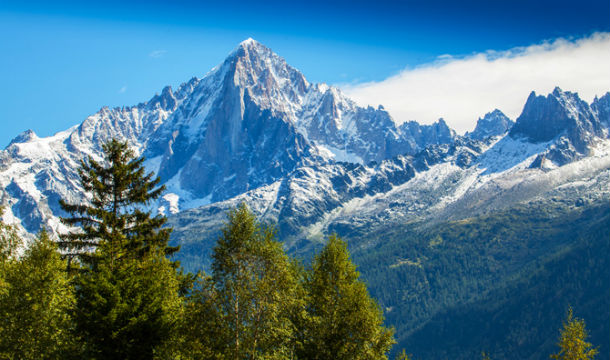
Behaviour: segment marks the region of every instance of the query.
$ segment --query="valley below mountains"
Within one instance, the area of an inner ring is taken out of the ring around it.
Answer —
[[[177,258],[188,271],[208,269],[210,254],[226,218],[226,212],[244,201],[264,223],[274,224],[288,252],[308,260],[333,232],[347,241],[354,261],[385,314],[387,324],[396,327],[397,350],[404,348],[417,359],[474,359],[484,351],[494,359],[545,359],[552,353],[565,311],[571,304],[577,316],[586,319],[593,344],[600,347],[599,360],[610,358],[610,92],[587,103],[575,93],[556,88],[550,94],[530,94],[519,117],[513,120],[493,108],[478,120],[474,130],[460,136],[442,119],[428,126],[412,121],[398,124],[383,107],[361,107],[333,86],[309,83],[302,74],[262,44],[248,38],[203,78],[193,78],[174,89],[167,87],[144,104],[119,108],[104,108],[68,130],[41,139],[31,129],[17,136],[0,154],[0,206],[4,207],[3,222],[16,225],[23,236],[46,229],[54,235],[69,231],[58,219],[64,215],[58,201],[85,202],[78,175],[79,163],[89,156],[100,161],[103,143],[113,138],[127,141],[136,152],[146,158],[146,168],[157,173],[168,190],[149,209],[169,216],[173,244],[182,246]]]

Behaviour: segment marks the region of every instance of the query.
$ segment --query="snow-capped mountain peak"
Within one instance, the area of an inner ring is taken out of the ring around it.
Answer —
[[[535,92],[531,93],[525,105],[522,113],[517,120],[510,133],[513,136],[520,136],[525,137],[534,142],[543,142],[551,140],[563,133],[578,128],[582,128],[581,133],[586,132],[591,132],[598,135],[601,129],[592,113],[589,105],[578,97],[578,94],[570,92],[564,92],[560,88],[556,87],[552,93],[546,96],[537,96]]]
[[[14,144],[19,143],[23,143],[38,139],[38,137],[33,130],[29,129],[21,133],[10,141],[10,142],[7,146],[7,148]]]
[[[564,164],[588,155],[591,147],[597,139],[607,137],[608,132],[605,114],[601,113],[602,117],[588,104],[579,98],[578,94],[562,90],[556,87],[552,93],[545,96],[539,96],[532,92],[528,98],[522,113],[517,119],[509,134],[514,138],[522,138],[533,143],[544,143],[549,142],[550,148],[533,162],[532,166],[542,166],[545,160],[550,160],[555,166]]]
[[[285,60],[265,46],[250,38],[242,42],[229,56],[224,63],[229,65],[229,72],[233,78],[234,85],[248,90],[252,98],[261,102],[260,104],[269,108],[279,107],[281,111],[291,111],[282,106],[284,102],[290,104],[295,103],[299,104],[308,88],[309,84],[303,75],[297,70],[287,64]]]
[[[484,115],[484,117],[478,119],[475,129],[471,132],[466,133],[465,136],[476,140],[482,140],[494,136],[504,135],[514,124],[514,122],[498,109],[496,109]]]
[[[90,156],[100,160],[102,143],[114,138],[127,141],[136,152],[145,156],[148,169],[157,173],[169,190],[155,207],[171,213],[229,199],[279,184],[304,171],[320,181],[316,186],[323,188],[328,180],[325,171],[347,171],[348,177],[337,179],[333,187],[341,188],[361,175],[372,179],[370,192],[380,191],[399,179],[404,180],[444,159],[460,168],[470,166],[484,149],[480,142],[460,137],[442,120],[428,126],[412,121],[398,126],[384,108],[360,107],[335,87],[324,84],[310,84],[300,72],[268,48],[252,39],[246,39],[226,59],[201,78],[194,77],[176,88],[166,87],[148,101],[134,106],[115,108],[104,107],[75,127],[49,138],[38,138],[32,131],[19,135],[0,156],[0,204],[6,208],[5,219],[35,234],[43,225],[60,232],[58,198],[75,202],[83,198],[77,173],[80,161]],[[571,93],[557,90],[545,97],[532,94],[510,135],[537,144],[526,159],[542,153],[541,165],[551,160],[556,166],[586,155],[586,150],[595,139],[607,133],[609,93],[590,106]],[[494,111],[479,121],[487,134],[501,135],[510,125],[499,111]],[[550,134],[536,134],[538,128],[549,130]],[[299,188],[311,186],[307,180]],[[497,168],[485,163],[486,170]],[[384,168],[381,178],[374,175]],[[358,189],[352,196],[361,196]],[[396,171],[386,172],[388,166]],[[500,123],[501,130],[493,128]],[[497,151],[500,157],[506,151]]]

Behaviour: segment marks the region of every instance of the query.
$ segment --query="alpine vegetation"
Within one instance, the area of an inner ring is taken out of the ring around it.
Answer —
[[[0,251],[0,358],[185,359],[301,358],[306,359],[381,359],[389,357],[457,360],[479,358],[543,359],[552,354],[564,358],[570,341],[562,340],[559,351],[554,338],[570,305],[587,323],[588,334],[580,330],[580,319],[569,318],[565,329],[594,345],[581,349],[584,354],[608,360],[610,331],[610,220],[610,92],[587,102],[574,92],[557,88],[547,94],[530,93],[519,116],[511,119],[497,109],[481,116],[473,130],[460,136],[442,119],[427,125],[395,118],[381,105],[361,107],[334,86],[310,83],[303,74],[266,46],[248,38],[204,76],[192,78],[175,88],[166,87],[146,101],[133,106],[101,109],[76,126],[49,137],[38,137],[31,129],[17,136],[0,154],[0,205],[3,209]]]
[[[318,358],[385,359],[393,342],[393,331],[384,326],[382,312],[368,293],[349,257],[345,243],[332,235],[326,247],[307,269],[287,256],[272,227],[261,225],[245,204],[229,212],[227,222],[213,251],[212,274],[185,274],[179,270],[179,262],[169,260],[179,249],[168,245],[170,228],[161,228],[165,221],[162,215],[151,216],[142,206],[161,195],[165,188],[156,186],[160,180],[143,170],[141,157],[136,158],[125,143],[113,139],[103,145],[104,162],[91,159],[82,163],[79,172],[88,203],[79,205],[62,202],[62,207],[73,216],[64,218],[67,224],[78,225],[59,242],[60,248],[43,231],[21,257],[14,253],[20,240],[14,229],[3,224],[1,229],[2,271],[0,286],[0,345],[0,356],[10,359],[214,359],[314,359]]]

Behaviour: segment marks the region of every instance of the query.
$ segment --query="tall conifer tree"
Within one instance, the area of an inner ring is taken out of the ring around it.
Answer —
[[[151,359],[159,357],[172,357],[167,352],[177,327],[176,320],[181,318],[182,300],[179,295],[182,276],[176,272],[176,264],[172,264],[165,256],[178,250],[168,246],[170,229],[161,228],[167,219],[159,215],[154,217],[140,208],[160,196],[164,190],[152,173],[146,174],[143,165],[144,158],[135,158],[127,144],[114,139],[103,145],[104,163],[99,163],[91,158],[81,164],[80,174],[82,186],[88,193],[90,201],[86,205],[62,203],[62,208],[74,216],[62,219],[68,225],[80,225],[81,229],[63,236],[62,247],[71,257],[76,257],[81,261],[82,271],[78,274],[76,292],[77,297],[76,328],[85,341],[84,357],[95,359]]]
[[[125,257],[140,257],[153,249],[161,249],[167,254],[174,253],[179,248],[167,246],[171,230],[162,227],[166,221],[165,217],[158,215],[153,218],[149,212],[143,211],[140,207],[159,197],[165,191],[165,186],[158,186],[160,178],[151,173],[146,174],[143,164],[144,157],[136,158],[126,143],[113,139],[103,145],[104,162],[100,163],[89,157],[87,162],[82,162],[79,171],[82,186],[90,197],[90,204],[71,204],[61,200],[61,208],[73,216],[61,219],[66,224],[72,226],[80,226],[81,230],[64,235],[59,247],[71,257],[77,257],[88,266],[97,261],[98,253],[90,250],[101,246],[111,265]]]

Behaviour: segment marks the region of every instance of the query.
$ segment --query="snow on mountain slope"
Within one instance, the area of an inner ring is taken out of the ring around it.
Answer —
[[[335,231],[344,236],[374,232],[377,228],[389,228],[394,224],[415,223],[427,226],[449,220],[458,220],[531,202],[563,202],[573,206],[610,197],[610,143],[607,126],[603,125],[596,131],[596,124],[608,124],[602,105],[608,95],[596,100],[595,106],[581,102],[577,95],[557,89],[547,97],[531,97],[516,125],[521,131],[497,136],[478,141],[467,138],[458,138],[452,144],[431,145],[414,155],[400,156],[367,165],[346,164],[340,163],[298,168],[283,179],[267,187],[254,190],[231,199],[181,213],[171,219],[177,241],[198,242],[200,247],[210,246],[227,210],[245,200],[265,221],[277,223],[280,236],[292,251],[307,251],[323,240],[323,235]],[[584,147],[572,157],[558,159],[544,156],[566,143],[570,145],[585,138]],[[552,137],[534,138],[525,135],[534,128],[543,128],[545,122],[562,122],[561,116],[568,118]],[[557,101],[557,96],[566,98],[570,101]],[[540,99],[537,104],[532,104],[531,99]],[[198,234],[196,240],[189,234]],[[506,121],[496,114],[497,119]]]
[[[240,44],[225,60],[202,78],[193,78],[174,91],[169,86],[148,101],[136,106],[110,109],[105,107],[75,127],[42,140],[30,131],[18,136],[0,155],[1,204],[6,208],[4,220],[17,224],[29,232],[37,232],[43,225],[54,231],[62,228],[56,218],[62,215],[57,202],[60,197],[76,202],[83,197],[75,170],[88,155],[99,160],[102,144],[112,138],[127,140],[135,151],[146,156],[148,169],[158,172],[169,193],[155,205],[167,214],[231,198],[248,191],[274,183],[301,167],[328,164],[338,161],[361,163],[384,160],[400,154],[413,154],[428,145],[455,141],[455,134],[442,123],[428,127],[413,123],[407,132],[396,126],[384,108],[359,108],[336,88],[309,83],[302,74],[269,49],[249,38]]]
[[[63,228],[57,217],[63,215],[59,205],[59,199],[74,201],[82,199],[83,192],[77,174],[80,162],[90,156],[100,161],[101,145],[114,137],[126,140],[139,153],[158,126],[165,121],[176,105],[177,100],[172,96],[171,89],[165,88],[161,96],[155,96],[148,102],[132,107],[110,109],[105,107],[79,125],[50,137],[38,138],[33,131],[27,131],[14,139],[0,154],[0,188],[5,190],[0,193],[0,204],[5,207],[3,219],[8,223],[13,224],[30,233],[37,233],[42,227],[61,232]],[[189,93],[186,89],[180,88],[181,93]]]
[[[5,208],[4,221],[19,225],[24,232],[35,233],[43,226],[56,232],[64,230],[57,217],[64,215],[58,205],[59,198],[75,202],[84,200],[77,173],[80,162],[90,156],[99,160],[101,145],[112,137],[127,140],[137,153],[145,155],[147,168],[159,174],[168,191],[152,208],[172,216],[176,242],[188,234],[198,234],[200,242],[210,241],[203,234],[217,230],[226,209],[244,200],[267,220],[278,223],[280,234],[293,249],[308,248],[327,231],[350,231],[388,225],[395,221],[416,221],[460,217],[546,196],[560,186],[568,187],[573,180],[590,183],[606,170],[610,94],[606,94],[589,105],[575,94],[557,89],[547,96],[530,95],[522,113],[514,124],[497,110],[487,114],[468,137],[458,137],[442,119],[431,125],[421,125],[413,121],[397,126],[384,108],[360,108],[337,89],[323,84],[310,84],[303,75],[266,47],[250,39],[243,42],[220,64],[202,78],[193,78],[174,91],[168,86],[148,101],[132,107],[103,108],[77,126],[47,138],[38,138],[32,130],[19,135],[0,154],[0,202]],[[589,164],[574,172],[574,164]],[[607,187],[601,186],[596,192],[604,194]]]
[[[477,142],[433,147],[414,156],[400,156],[373,166],[345,164],[331,164],[320,167],[299,169],[285,179],[225,201],[186,211],[171,217],[169,222],[174,228],[174,239],[184,244],[197,243],[199,248],[211,248],[227,211],[244,200],[264,221],[277,224],[280,236],[290,251],[307,252],[322,242],[327,234],[335,232],[348,238],[354,233],[372,233],[377,229],[390,227],[394,224],[414,223],[428,226],[450,220],[458,220],[504,209],[519,204],[540,201],[550,202],[561,201],[573,206],[610,197],[610,140],[601,138],[591,150],[591,155],[563,166],[550,169],[530,168],[530,163],[539,151],[544,151],[545,146],[507,139],[506,143],[498,141],[487,147]],[[513,159],[493,171],[489,171],[489,160],[504,151]],[[509,150],[524,149],[511,154]],[[464,161],[466,156],[471,162]]]

